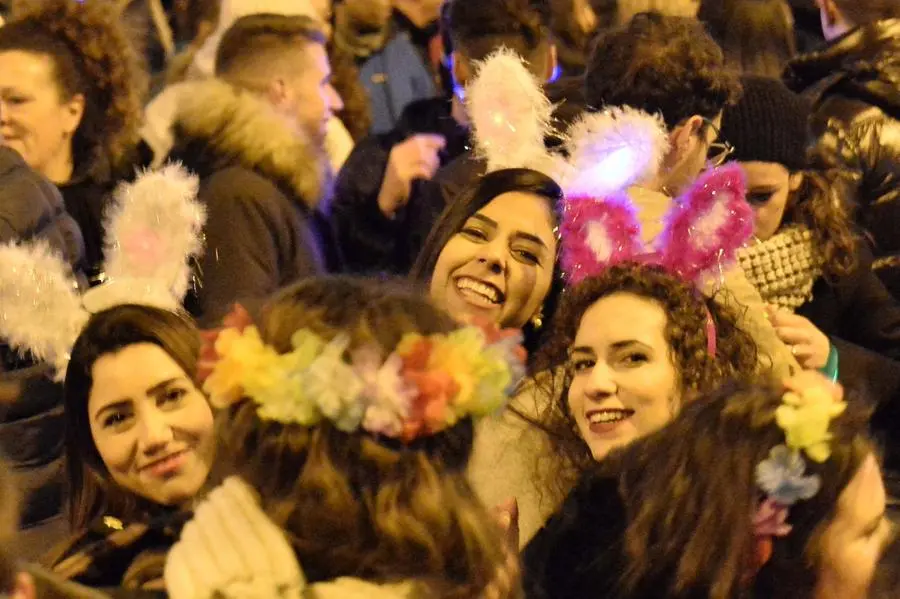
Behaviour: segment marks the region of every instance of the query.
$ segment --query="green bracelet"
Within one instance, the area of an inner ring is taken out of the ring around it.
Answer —
[[[826,364],[820,371],[820,372],[829,377],[831,381],[836,383],[838,381],[839,373],[839,355],[837,349],[832,342]]]

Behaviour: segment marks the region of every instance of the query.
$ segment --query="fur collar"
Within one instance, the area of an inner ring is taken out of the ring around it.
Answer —
[[[324,148],[316,148],[311,141],[286,125],[283,119],[266,103],[251,93],[237,89],[229,84],[216,79],[185,83],[180,95],[174,121],[178,149],[184,151],[186,143],[192,147],[188,152],[178,152],[190,168],[196,160],[218,169],[234,162],[285,185],[310,208],[314,208],[328,192],[330,180],[330,169]]]

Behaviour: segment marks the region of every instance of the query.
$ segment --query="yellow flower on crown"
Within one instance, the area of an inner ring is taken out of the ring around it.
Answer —
[[[459,390],[452,402],[452,410],[459,415],[468,413],[469,406],[475,394],[478,381],[478,365],[484,346],[484,337],[478,329],[472,328],[466,328],[453,331],[434,344],[429,360],[429,369],[443,371],[449,374],[459,386]]]
[[[822,387],[809,387],[798,394],[792,391],[785,393],[782,400],[782,405],[776,409],[775,415],[776,423],[785,433],[788,447],[796,451],[804,451],[811,460],[822,463],[832,455],[829,442],[833,436],[828,432],[831,421],[846,410],[846,403],[836,401],[830,392]]]
[[[203,389],[209,395],[211,404],[216,407],[223,408],[239,400],[245,393],[245,380],[262,366],[277,357],[277,353],[270,347],[264,344],[255,326],[248,326],[242,331],[230,328],[223,330],[216,339],[215,350],[219,358],[219,363],[204,383]]]

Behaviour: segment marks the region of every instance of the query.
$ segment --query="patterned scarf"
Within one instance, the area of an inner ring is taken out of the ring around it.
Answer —
[[[749,246],[738,251],[738,260],[748,279],[760,293],[764,302],[793,311],[812,299],[812,291],[814,283],[822,274],[822,259],[814,247],[811,230],[804,226],[790,226],[782,229],[770,238],[764,241],[757,240]]]

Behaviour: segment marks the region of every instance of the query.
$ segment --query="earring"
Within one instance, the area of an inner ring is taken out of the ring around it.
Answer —
[[[541,308],[530,320],[531,326],[532,324],[533,329],[538,330],[542,329],[543,323],[543,314]]]

